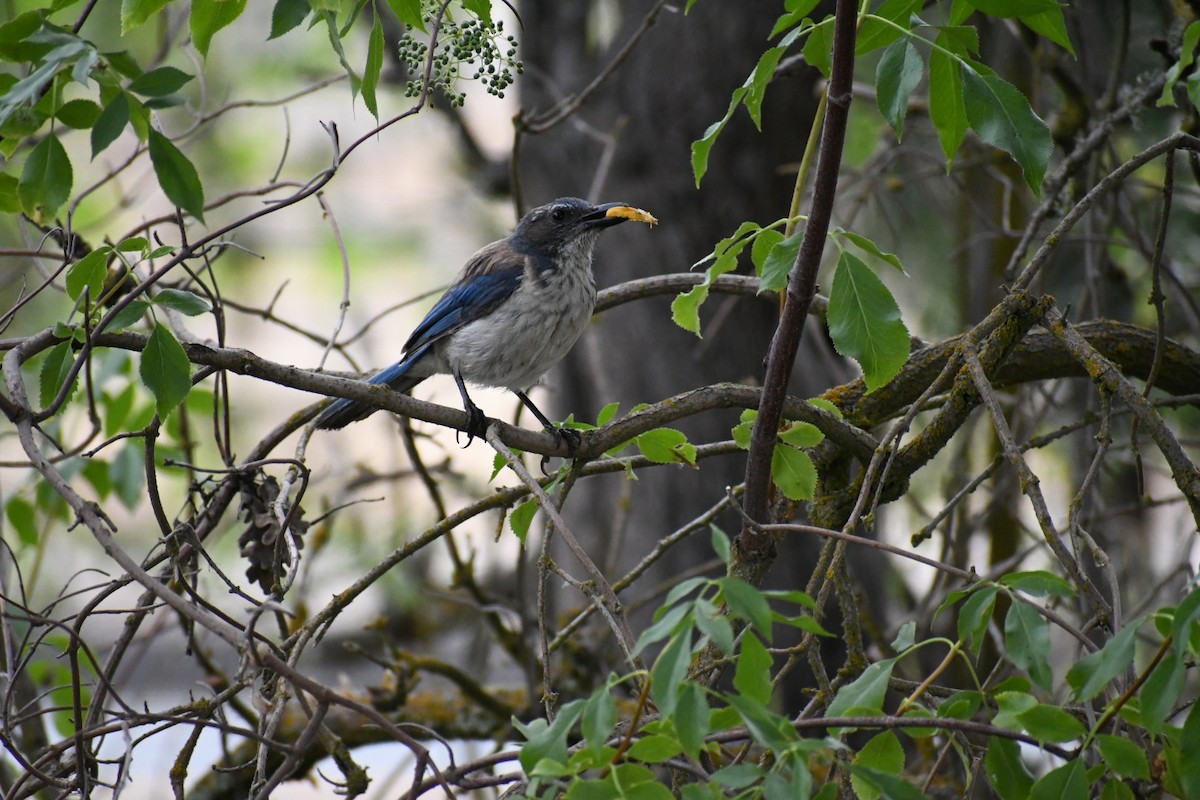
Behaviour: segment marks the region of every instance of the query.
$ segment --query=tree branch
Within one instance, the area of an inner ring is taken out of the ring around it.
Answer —
[[[833,55],[830,81],[827,89],[828,103],[808,222],[796,262],[791,271],[783,311],[769,350],[761,403],[752,433],[750,451],[747,461],[745,509],[750,519],[763,523],[770,523],[769,506],[772,457],[792,368],[816,285],[816,279],[832,214],[851,99],[858,5],[852,0],[838,0],[835,13]],[[763,568],[772,549],[772,539],[745,524],[738,539],[738,550],[748,559],[751,574]]]

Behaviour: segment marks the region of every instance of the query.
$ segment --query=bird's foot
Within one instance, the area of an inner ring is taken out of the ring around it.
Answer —
[[[574,457],[582,442],[581,434],[575,429],[550,425],[545,427],[544,431],[554,436],[559,445],[566,447],[569,459]],[[544,475],[549,475],[547,468],[551,456],[545,454],[540,461],[540,468]]]
[[[485,438],[488,419],[481,409],[473,404],[469,404],[465,409],[468,416],[468,420],[465,432],[468,436],[464,448],[469,447],[475,438]],[[463,430],[456,433],[456,443],[460,441],[460,436]]]

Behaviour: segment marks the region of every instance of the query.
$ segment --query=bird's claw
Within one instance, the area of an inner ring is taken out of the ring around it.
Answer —
[[[582,442],[582,438],[579,432],[573,429],[548,425],[544,430],[554,436],[559,445],[566,447],[569,459],[574,457]],[[539,465],[543,474],[548,476],[552,474],[547,469],[551,456],[544,454]]]
[[[559,443],[567,449],[568,453],[568,457],[574,458],[575,455],[582,443],[582,438],[580,432],[574,429],[563,427],[552,427],[547,431],[552,434]]]
[[[469,447],[475,438],[485,438],[488,419],[481,409],[472,404],[465,409],[468,416],[467,425],[465,431],[467,438],[466,443],[463,448]],[[456,443],[460,442],[460,436],[464,431],[456,431]]]

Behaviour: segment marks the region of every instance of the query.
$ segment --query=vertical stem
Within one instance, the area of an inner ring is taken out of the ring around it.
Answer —
[[[759,523],[769,523],[769,491],[771,483],[771,462],[791,370],[801,338],[804,324],[816,287],[816,278],[830,223],[850,107],[857,20],[856,0],[838,0],[836,5],[831,75],[827,90],[828,101],[809,215],[804,238],[790,275],[782,314],[769,349],[762,399],[752,434],[745,484],[745,511],[749,519]],[[770,557],[771,537],[746,524],[738,541],[741,551],[751,561],[762,561]]]

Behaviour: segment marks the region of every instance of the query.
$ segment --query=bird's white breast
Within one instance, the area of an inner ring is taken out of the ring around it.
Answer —
[[[472,383],[524,391],[534,384],[569,351],[584,331],[594,310],[596,290],[591,268],[591,241],[586,241],[561,256],[558,269],[537,272],[532,265],[527,268],[520,285],[494,312],[465,326],[442,343],[440,355],[448,367]]]

